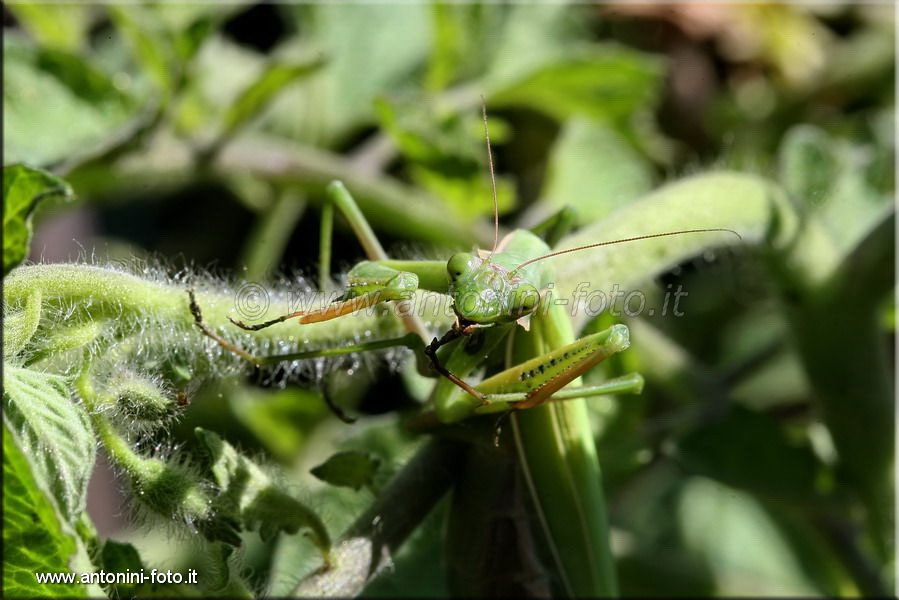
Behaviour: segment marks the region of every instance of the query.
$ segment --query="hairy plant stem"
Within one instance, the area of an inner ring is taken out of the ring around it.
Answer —
[[[66,308],[74,306],[76,310],[69,319],[73,322],[110,320],[120,328],[132,327],[150,317],[161,326],[176,327],[196,334],[196,340],[202,344],[206,343],[200,331],[195,328],[187,293],[188,283],[180,284],[152,280],[113,269],[81,264],[50,264],[18,267],[4,279],[4,300],[11,306],[23,305],[35,290],[40,291],[45,307]],[[243,318],[239,312],[240,290],[211,289],[204,286],[197,289],[196,294],[203,311],[204,320],[213,328],[273,344],[291,337],[302,341],[311,348],[320,345],[334,346],[336,342],[356,342],[361,333],[368,331],[372,339],[394,337],[404,333],[399,318],[393,314],[356,314],[321,323],[299,324],[294,320],[254,332],[243,332],[229,322],[228,317]],[[276,291],[262,288],[262,292],[270,302],[267,315],[287,314],[291,299],[286,290]]]
[[[87,361],[75,383],[76,390],[84,405],[92,426],[100,442],[115,465],[130,473],[138,473],[142,468],[142,459],[135,453],[127,442],[116,432],[114,427],[99,410],[99,400],[90,378],[90,362]]]

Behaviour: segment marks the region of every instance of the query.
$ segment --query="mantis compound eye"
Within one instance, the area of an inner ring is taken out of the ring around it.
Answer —
[[[466,273],[469,271],[472,260],[474,258],[473,255],[466,253],[457,253],[451,257],[447,263],[447,273],[450,281],[456,281]]]

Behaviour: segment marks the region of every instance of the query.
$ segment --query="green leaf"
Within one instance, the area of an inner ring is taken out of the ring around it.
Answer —
[[[27,257],[31,236],[31,217],[35,208],[40,201],[56,197],[70,200],[73,194],[69,185],[63,180],[45,171],[20,165],[4,166],[3,175],[3,194],[4,200],[3,223],[3,233],[4,275]]]
[[[188,61],[192,59],[203,44],[225,19],[243,8],[238,4],[192,3],[167,3],[162,5],[156,4],[147,6],[153,13],[153,18],[158,20],[163,29],[167,30],[172,37],[176,56],[182,61]]]
[[[816,484],[823,469],[809,446],[790,443],[781,429],[773,419],[755,411],[735,407],[724,416],[690,433],[678,443],[677,458],[689,471],[715,479],[732,487],[743,489],[770,499],[800,503],[813,501],[816,495]]]
[[[652,173],[648,164],[621,135],[607,125],[579,118],[566,121],[559,139],[555,144],[548,168],[547,182],[542,194],[543,202],[557,211],[567,206],[575,207],[580,223],[589,223],[606,216],[617,208],[629,202],[650,190],[652,185]]]
[[[238,420],[251,431],[268,452],[284,463],[289,464],[298,459],[305,443],[316,426],[330,414],[319,392],[292,386],[282,390],[263,390],[248,386],[240,386],[230,391],[227,396],[228,404]]]
[[[429,59],[425,87],[430,91],[440,91],[457,79],[460,72],[471,66],[472,61],[479,59],[478,53],[468,52],[481,32],[478,26],[479,12],[485,7],[473,5],[456,5],[439,2],[431,6],[432,14],[433,44]]]
[[[494,7],[501,10],[501,14],[494,14],[482,27],[486,32],[480,46],[490,53],[490,66],[485,79],[493,87],[506,85],[519,81],[533,72],[563,58],[575,48],[584,45],[589,36],[584,25],[585,15],[572,6],[561,3],[519,3],[512,6]],[[486,13],[487,7],[481,6]]]
[[[121,129],[135,113],[136,106],[132,99],[117,88],[109,77],[77,55],[57,50],[32,48],[14,35],[6,35],[4,41],[4,77],[3,116],[5,164],[20,162],[43,166],[59,162],[96,149]]]
[[[240,93],[236,100],[230,105],[224,116],[222,137],[230,136],[248,121],[262,112],[281,90],[304,77],[316,72],[323,66],[324,62],[320,57],[290,64],[275,62],[268,65],[259,77]]]
[[[5,362],[3,399],[5,416],[20,438],[23,450],[32,460],[36,476],[53,494],[62,515],[73,522],[84,510],[88,483],[95,461],[95,443],[88,417],[83,408],[70,399],[65,379],[59,376],[16,367]]]
[[[90,7],[85,4],[39,3],[10,3],[5,6],[13,14],[19,22],[41,46],[57,48],[69,51],[77,51],[82,45],[91,22],[90,13]]]
[[[892,206],[894,185],[891,176],[883,177],[883,165],[893,163],[891,150],[830,135],[822,129],[808,125],[798,125],[787,133],[779,150],[779,177],[785,188],[805,211],[821,221],[835,246],[842,254],[850,251],[875,225]]]
[[[311,469],[310,472],[319,479],[334,486],[348,487],[357,490],[363,487],[373,489],[374,479],[381,461],[374,457],[370,453],[351,450],[336,453],[330,457],[323,463]]]
[[[69,561],[76,552],[76,541],[64,532],[51,500],[47,496],[40,482],[43,477],[34,474],[23,450],[17,446],[14,434],[4,425],[3,436],[3,545],[4,549],[3,594],[5,598],[24,597],[84,597],[88,595],[86,587],[80,584],[38,584],[34,573],[70,573]]]
[[[209,458],[213,478],[221,490],[217,500],[221,510],[239,515],[247,529],[255,529],[258,525],[260,536],[264,539],[270,539],[281,531],[292,534],[303,528],[310,531],[318,548],[324,553],[330,549],[330,537],[324,525],[316,514],[302,503],[278,488],[261,468],[249,459],[239,454],[234,448],[215,433],[196,427],[195,432]]]
[[[475,173],[467,177],[447,175],[439,171],[421,167],[411,169],[411,178],[417,183],[448,204],[462,217],[476,217],[488,214],[492,218],[494,208],[493,199],[493,188],[488,173]],[[497,178],[496,183],[497,205],[500,215],[515,206],[515,192],[513,183],[505,179]]]
[[[710,565],[716,581],[715,596],[747,595],[756,596],[811,596],[819,592],[807,578],[786,538],[762,506],[747,494],[704,478],[693,478],[688,481],[677,508],[676,517],[680,523],[688,550],[702,556]]]
[[[599,120],[626,119],[639,110],[651,107],[657,99],[663,72],[659,61],[645,54],[614,45],[595,46],[572,53],[556,61],[539,67],[513,82],[503,84],[491,90],[488,97],[492,107],[525,106],[549,115],[561,121],[573,115],[580,115]]]
[[[837,161],[831,150],[831,139],[823,130],[807,125],[800,125],[790,130],[785,136],[779,152],[779,162],[780,180],[785,190],[799,202],[809,207],[819,203],[833,188],[837,174]]]
[[[144,567],[143,563],[137,550],[131,544],[117,542],[113,540],[107,540],[103,545],[100,556],[100,562],[104,571],[112,573],[140,573]],[[148,595],[150,584],[145,585],[141,583],[129,584],[111,584],[107,589],[107,594],[112,598],[132,598],[139,595],[144,596]]]
[[[281,46],[282,55],[307,51],[311,48],[326,57],[328,64],[317,77],[311,78],[303,85],[286,92],[277,99],[271,114],[274,127],[290,136],[305,139],[336,140],[374,121],[373,100],[387,90],[394,92],[416,88],[414,76],[427,59],[431,43],[429,16],[430,7],[423,4],[346,4],[320,3],[285,7],[285,14],[294,17],[295,26],[307,34]]]
[[[375,102],[375,107],[384,130],[395,142],[409,162],[409,173],[414,182],[430,191],[453,208],[459,215],[469,218],[493,214],[493,191],[484,143],[484,130],[480,116],[470,112],[436,119],[428,105],[428,98],[416,95],[397,101],[390,102],[380,99]],[[496,181],[497,202],[501,214],[515,205],[514,185],[499,176]],[[499,123],[492,123],[491,130],[493,143],[502,138],[504,130]]]
[[[148,6],[130,5],[121,7],[115,6],[107,7],[110,17],[122,36],[131,47],[135,60],[163,96],[164,103],[169,99],[174,90],[176,77],[178,70],[173,56],[175,45],[174,37],[159,15]]]

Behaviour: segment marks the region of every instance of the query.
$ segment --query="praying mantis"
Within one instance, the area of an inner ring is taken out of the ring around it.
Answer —
[[[553,282],[552,259],[559,255],[648,238],[727,230],[723,229],[696,229],[667,232],[609,241],[553,252],[549,245],[562,236],[569,221],[562,212],[529,231],[520,228],[500,239],[493,164],[485,108],[484,119],[487,154],[494,191],[494,241],[492,249],[453,254],[447,261],[390,259],[345,186],[337,181],[330,183],[322,213],[319,271],[322,289],[327,287],[335,208],[347,220],[369,257],[348,271],[346,291],[337,300],[320,308],[299,310],[254,325],[232,320],[235,326],[251,331],[274,326],[293,318],[304,324],[327,321],[384,303],[409,303],[419,289],[449,295],[456,320],[448,332],[431,340],[413,310],[401,316],[409,333],[401,337],[326,350],[257,357],[219,335],[203,321],[201,309],[190,289],[190,305],[197,327],[218,345],[257,365],[398,346],[412,348],[422,371],[439,376],[432,390],[430,421],[435,425],[457,423],[478,415],[509,412],[513,443],[551,559],[554,585],[566,596],[613,596],[618,591],[610,547],[600,468],[584,398],[606,394],[640,393],[644,380],[636,373],[595,385],[580,385],[580,377],[607,358],[629,347],[629,331],[623,323],[577,339],[565,306],[551,301],[546,291]],[[469,381],[497,349],[503,349],[505,368],[474,384]]]

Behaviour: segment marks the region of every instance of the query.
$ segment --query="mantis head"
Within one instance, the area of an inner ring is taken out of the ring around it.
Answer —
[[[460,320],[480,324],[510,323],[530,314],[536,309],[540,301],[539,292],[535,286],[513,274],[507,269],[491,261],[469,253],[457,253],[450,258],[447,264],[447,272],[454,310]]]

